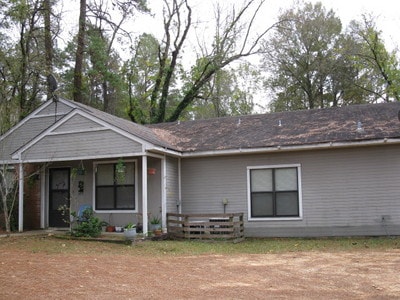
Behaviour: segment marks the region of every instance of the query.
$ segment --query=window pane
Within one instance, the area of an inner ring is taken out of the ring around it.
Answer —
[[[298,197],[297,192],[282,192],[280,193],[276,193],[276,204],[277,216],[299,216]]]
[[[251,203],[252,209],[252,217],[260,217],[273,216],[273,198],[272,193],[253,193],[252,196],[252,205]]]
[[[113,187],[97,187],[96,192],[96,209],[113,209],[114,207],[114,191]]]
[[[117,187],[117,209],[133,209],[135,208],[134,193],[134,187],[132,186],[119,186],[121,187]]]
[[[97,181],[96,185],[113,185],[114,183],[114,165],[112,164],[101,164],[97,165]]]
[[[125,180],[125,184],[132,185],[134,184],[134,163],[126,163],[126,169]]]
[[[276,191],[290,191],[297,190],[297,169],[295,168],[283,168],[281,169],[276,169],[275,172],[275,183]]]
[[[251,191],[253,192],[266,191],[272,191],[272,169],[261,169],[259,170],[251,170]]]

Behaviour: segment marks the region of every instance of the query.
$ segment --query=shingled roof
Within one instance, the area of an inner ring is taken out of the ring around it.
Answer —
[[[185,152],[194,152],[275,147],[280,146],[296,146],[326,143],[341,143],[385,139],[400,139],[400,123],[399,118],[400,102],[389,103],[345,106],[340,108],[332,108],[273,113],[235,117],[229,117],[191,121],[155,124],[146,126],[155,133],[158,138],[164,141],[175,150]]]

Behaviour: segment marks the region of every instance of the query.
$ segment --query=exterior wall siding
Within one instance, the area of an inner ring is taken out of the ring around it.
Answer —
[[[66,114],[73,110],[73,108],[60,102],[56,102],[58,103],[52,102],[46,107],[40,111],[37,115],[51,115],[58,114],[56,115],[62,114]]]
[[[55,132],[76,131],[82,130],[86,130],[90,129],[103,127],[103,126],[95,122],[80,115],[75,115],[72,117],[60,126],[53,131]]]
[[[177,201],[179,201],[179,163],[177,158],[167,157],[166,166],[167,166],[166,175],[166,204],[166,208],[167,212],[176,213],[178,208],[177,207]]]
[[[105,131],[72,133],[55,135],[48,135],[31,147],[24,151],[23,155],[23,159],[27,160],[42,159],[46,159],[50,161],[61,158],[66,159],[70,158],[75,159],[81,157],[89,157],[105,155],[115,155],[117,156],[126,153],[142,152],[142,148],[141,144],[137,143],[110,130]]]
[[[247,236],[321,236],[344,235],[373,235],[400,234],[400,145],[387,146],[281,153],[202,158],[190,158],[182,160],[182,207],[184,213],[223,213],[222,199],[226,198],[229,202],[225,212],[245,212],[245,231]],[[247,166],[277,165],[281,164],[301,164],[301,170],[303,218],[299,220],[248,221],[248,210],[247,187]]]

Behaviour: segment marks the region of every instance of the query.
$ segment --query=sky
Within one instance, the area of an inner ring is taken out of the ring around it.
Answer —
[[[385,44],[389,50],[393,50],[400,45],[400,1],[396,0],[309,0],[306,2],[321,2],[326,9],[332,9],[341,20],[345,28],[352,19],[360,20],[363,13],[367,14],[372,13],[376,18],[377,29],[382,31]],[[135,26],[130,26],[130,29],[134,28],[134,31],[140,32],[144,30],[157,32],[159,30],[159,35],[162,33],[162,8],[163,0],[147,0],[152,10],[159,17],[157,21],[151,20],[148,16],[135,22]],[[262,25],[272,25],[277,19],[280,10],[293,6],[296,0],[265,0],[260,20]],[[196,14],[201,16],[205,20],[213,18],[213,3],[217,2],[223,5],[241,2],[238,0],[188,0]],[[69,34],[76,33],[79,14],[79,0],[71,0],[67,1],[62,1],[65,10],[69,16],[67,19],[64,29]]]
[[[311,3],[321,2],[327,10],[332,9],[341,20],[345,28],[352,19],[361,20],[361,15],[365,13],[367,14],[372,13],[376,18],[377,29],[383,31],[383,36],[387,46],[391,51],[400,44],[400,1],[396,0],[310,0],[306,1]],[[294,0],[266,0],[263,8],[262,17],[262,22],[267,25],[272,24],[276,21],[280,11],[290,7],[294,5]],[[201,11],[200,15],[212,18],[212,3],[216,0],[189,0],[189,3],[193,3],[194,9]],[[151,7],[155,10],[161,7],[163,0],[148,0]],[[237,0],[219,0],[220,3],[237,3]]]

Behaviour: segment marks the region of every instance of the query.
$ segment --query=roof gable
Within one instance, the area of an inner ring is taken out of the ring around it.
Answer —
[[[46,161],[67,160],[127,156],[142,153],[146,143],[125,132],[115,128],[102,120],[98,120],[91,115],[78,109],[74,109],[62,119],[55,123],[40,134],[13,154],[13,159],[20,159],[31,162]]]
[[[65,105],[58,105],[58,109],[56,111],[56,103],[49,101],[39,107],[13,127],[0,138],[0,161],[11,161],[11,154],[31,140],[72,110],[72,108]]]

